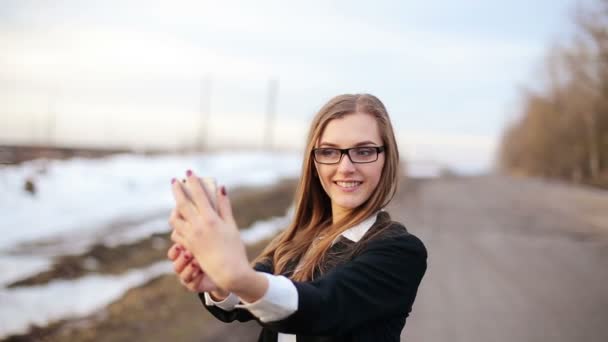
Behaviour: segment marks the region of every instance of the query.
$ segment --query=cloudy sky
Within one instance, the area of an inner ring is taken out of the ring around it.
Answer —
[[[172,148],[194,144],[207,121],[208,142],[214,146],[239,145],[258,146],[262,145],[269,80],[277,80],[275,145],[301,147],[311,118],[324,102],[338,93],[368,92],[377,95],[389,109],[404,156],[413,160],[440,162],[464,171],[485,170],[491,165],[498,138],[506,123],[518,113],[517,88],[538,82],[543,57],[549,45],[566,37],[573,30],[569,16],[575,0],[352,1],[119,1],[1,0],[0,5],[0,143],[43,143]],[[210,108],[209,122],[201,117]]]

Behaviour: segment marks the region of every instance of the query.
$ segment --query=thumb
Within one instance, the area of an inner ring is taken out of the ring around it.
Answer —
[[[217,201],[218,213],[221,218],[226,221],[234,222],[231,204],[226,192],[225,186],[222,185],[218,188],[217,193]]]
[[[200,279],[196,288],[198,293],[199,292],[209,292],[218,290],[217,286],[206,274],[202,274],[201,279]]]

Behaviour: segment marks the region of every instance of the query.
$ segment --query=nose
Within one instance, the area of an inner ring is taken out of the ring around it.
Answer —
[[[352,173],[356,170],[355,166],[351,161],[348,155],[344,154],[338,165],[338,172],[345,173]]]

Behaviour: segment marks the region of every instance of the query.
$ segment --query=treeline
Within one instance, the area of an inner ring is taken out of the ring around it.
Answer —
[[[573,13],[576,32],[566,44],[557,45],[551,48],[543,65],[542,76],[542,86],[535,90],[523,90],[521,96],[522,103],[521,116],[507,128],[502,137],[499,154],[499,164],[502,170],[511,174],[559,179],[608,187],[608,0],[598,0],[584,7],[578,7]]]

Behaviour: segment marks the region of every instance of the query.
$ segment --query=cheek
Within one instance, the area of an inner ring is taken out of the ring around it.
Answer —
[[[319,166],[315,165],[315,169],[316,175],[315,175],[319,180],[323,189],[327,192],[329,186],[328,182],[330,182],[329,177],[330,175],[327,169],[322,166]]]
[[[367,195],[370,196],[377,188],[379,186],[382,174],[382,168],[376,168],[372,170],[367,174],[368,182]]]
[[[380,182],[380,180],[381,172],[375,172],[373,173],[368,175],[369,187],[369,190],[372,191],[376,188]]]
[[[365,169],[367,178],[371,181],[372,185],[375,187],[377,186],[381,177],[384,165],[384,160],[382,160],[382,162],[375,165],[370,165],[370,168],[366,170]]]

